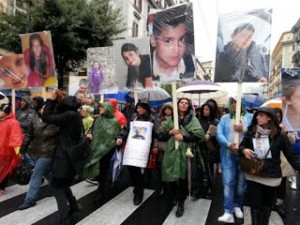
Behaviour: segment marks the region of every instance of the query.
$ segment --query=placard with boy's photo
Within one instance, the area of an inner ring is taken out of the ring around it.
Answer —
[[[258,158],[263,159],[268,158],[272,158],[272,155],[270,150],[269,152],[270,146],[269,138],[267,137],[257,137],[259,138],[254,138],[252,139],[253,145],[253,150]]]
[[[164,82],[175,81],[181,79],[190,79],[195,77],[194,36],[193,11],[193,7],[192,2],[188,4],[183,4],[157,11],[150,11],[148,18],[148,22],[151,50],[151,57],[153,73],[152,77],[155,82]]]

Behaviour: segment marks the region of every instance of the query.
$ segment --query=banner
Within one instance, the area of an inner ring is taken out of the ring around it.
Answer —
[[[149,41],[148,37],[143,38],[135,38],[119,40],[113,42],[114,45],[115,59],[117,63],[116,71],[118,79],[118,86],[120,90],[126,89],[145,88],[153,88],[152,78],[150,54]]]
[[[113,47],[98,47],[94,48],[87,48],[87,68],[89,88],[93,95],[117,93],[118,89],[118,80],[116,74],[116,64]]]
[[[219,17],[219,21],[217,41],[217,47],[215,71],[215,75],[214,82],[260,82],[264,83],[268,82],[269,74],[270,45],[271,33],[272,9],[258,9],[260,10],[255,10],[243,12],[236,12],[223,15]]]
[[[184,4],[156,12],[150,12],[148,18],[151,49],[151,54],[153,73],[153,80],[157,82],[164,82],[173,81],[181,79],[189,79],[195,77],[195,72],[194,41],[193,9],[192,3],[188,4]]]
[[[21,36],[22,47],[25,63],[26,68],[26,72],[28,79],[28,87],[57,87],[57,81],[56,77],[54,56],[53,52],[51,35],[50,31],[42,31],[44,32],[39,32],[19,35]]]
[[[27,76],[25,72],[25,67],[24,58],[22,54],[16,54],[18,55],[4,56],[0,56],[0,89],[20,89],[28,87],[28,81]]]
[[[148,122],[136,121],[132,121],[130,124],[130,130],[125,148],[123,160],[123,165],[127,165],[139,167],[146,168],[149,156],[150,148],[152,140],[152,133],[153,123]]]

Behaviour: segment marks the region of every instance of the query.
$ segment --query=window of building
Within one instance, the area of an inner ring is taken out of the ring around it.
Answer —
[[[142,0],[134,0],[134,5],[136,9],[140,12],[142,11]]]
[[[132,31],[132,37],[138,37],[138,22],[137,24],[134,20],[133,22]]]

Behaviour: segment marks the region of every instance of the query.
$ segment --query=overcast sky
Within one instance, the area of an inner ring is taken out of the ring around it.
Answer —
[[[215,54],[217,30],[218,15],[238,11],[245,11],[253,9],[268,8],[273,8],[271,47],[271,52],[278,41],[282,33],[290,30],[300,17],[300,0],[193,0],[194,6],[194,16],[195,38],[195,51],[196,57],[200,57],[200,61],[215,60]]]

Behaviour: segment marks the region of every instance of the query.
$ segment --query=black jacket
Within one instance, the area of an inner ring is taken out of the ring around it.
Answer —
[[[270,139],[269,138],[270,144],[270,149],[272,156],[272,158],[265,159],[265,163],[263,167],[262,177],[274,178],[278,178],[282,177],[281,169],[280,164],[281,163],[280,158],[280,152],[282,151],[286,157],[288,161],[292,166],[295,170],[300,170],[300,155],[296,153],[296,152],[292,150],[292,147],[288,140],[287,135],[284,133],[278,132],[278,133],[274,138],[274,140]],[[242,151],[246,148],[248,148],[253,149],[253,145],[252,138],[255,136],[248,132],[242,141],[240,145],[239,150],[240,155],[243,155]]]
[[[58,112],[54,114],[54,110],[56,106],[56,101],[48,99],[46,103],[43,115],[43,120],[45,123],[54,124],[60,127],[59,134],[59,141],[56,150],[53,163],[52,172],[53,177],[71,179],[75,176],[75,171],[73,168],[66,152],[66,149],[78,143],[82,135],[82,131],[83,127],[81,116],[77,110],[81,105],[78,101],[75,96],[68,96],[63,99],[63,102],[58,105]]]

